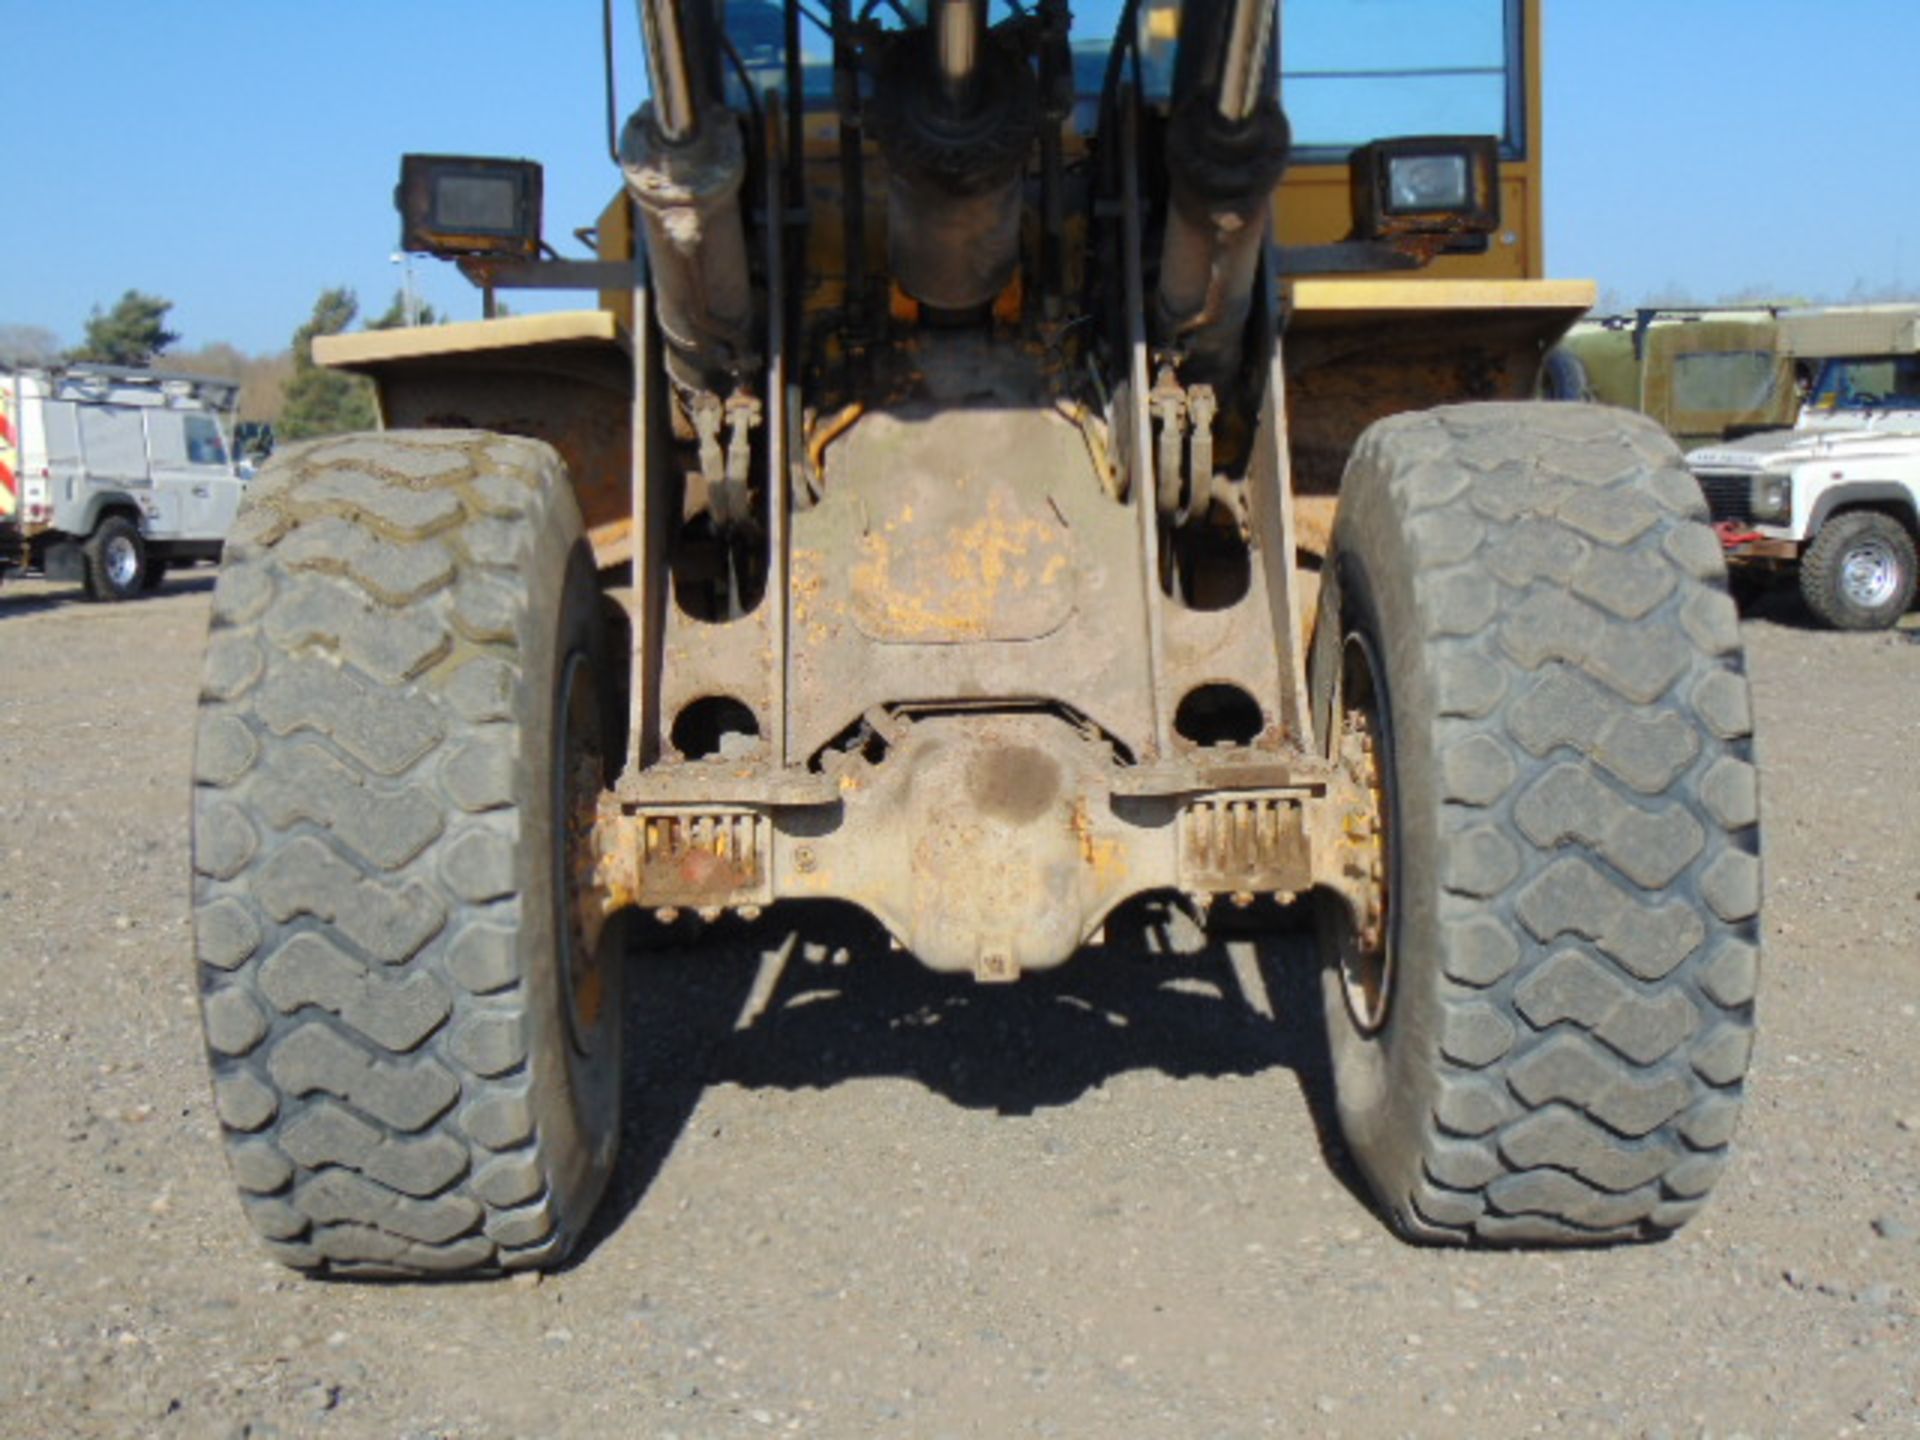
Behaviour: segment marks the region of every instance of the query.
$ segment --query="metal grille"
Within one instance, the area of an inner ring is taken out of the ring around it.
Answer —
[[[1745,474],[1729,475],[1705,474],[1696,477],[1706,500],[1713,521],[1752,522],[1751,495],[1751,477]]]
[[[642,813],[637,853],[641,903],[649,905],[726,905],[770,901],[768,858],[771,846],[771,824],[764,814],[745,810],[689,809]]]
[[[1180,868],[1183,888],[1200,891],[1267,891],[1302,888],[1310,881],[1310,866],[1302,824],[1303,813],[1297,797],[1247,794],[1200,799],[1185,807],[1180,821]]]

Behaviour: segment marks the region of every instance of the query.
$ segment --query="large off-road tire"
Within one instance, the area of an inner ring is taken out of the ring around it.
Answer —
[[[144,541],[136,524],[128,518],[117,513],[106,516],[82,545],[84,592],[89,599],[102,602],[117,602],[132,599],[143,592],[142,579],[148,563]]]
[[[1643,418],[1586,405],[1465,406],[1387,420],[1363,436],[1345,478],[1313,653],[1314,698],[1322,721],[1362,716],[1376,735],[1386,816],[1387,948],[1369,958],[1336,918],[1324,988],[1338,1116],[1350,1153],[1396,1230],[1416,1241],[1561,1244],[1658,1237],[1695,1213],[1727,1161],[1751,1049],[1761,889],[1749,691],[1719,546],[1673,443]]]
[[[1916,580],[1916,550],[1912,534],[1893,516],[1873,511],[1850,511],[1827,520],[1802,556],[1799,571],[1800,590],[1807,606],[1825,625],[1844,630],[1871,630],[1892,627],[1913,603]]]
[[[618,1134],[620,1006],[615,934],[590,947],[572,899],[577,844],[620,743],[605,681],[600,596],[575,501],[558,457],[546,445],[467,431],[349,437],[284,450],[252,486],[227,544],[214,599],[195,760],[194,897],[202,1007],[219,1117],[246,1215],[278,1256],[296,1267],[446,1273],[554,1265],[579,1238],[609,1176]]]

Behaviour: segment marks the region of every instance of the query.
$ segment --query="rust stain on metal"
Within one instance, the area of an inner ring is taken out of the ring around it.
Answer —
[[[819,423],[807,440],[807,456],[813,476],[824,477],[825,450],[865,413],[865,404],[857,401],[846,406],[834,416]]]
[[[1312,871],[1301,805],[1294,798],[1253,795],[1223,795],[1197,800],[1183,810],[1180,822],[1180,866],[1182,887],[1193,891],[1221,893],[1273,892],[1300,888]]]
[[[1024,287],[1021,273],[1017,268],[1013,276],[992,303],[993,319],[1002,326],[1013,327],[1019,325],[1024,305]]]
[[[687,811],[629,814],[604,811],[595,832],[599,861],[595,879],[607,913],[627,907],[733,907],[764,902],[772,897],[765,859],[770,840],[765,816],[751,811]]]
[[[634,552],[632,519],[629,515],[591,528],[588,533],[588,540],[594,554],[596,567],[604,570],[632,560]]]
[[[1040,624],[1050,631],[1049,614],[1067,607],[1037,593],[1057,590],[1071,565],[1071,546],[1063,529],[1021,509],[1005,489],[995,486],[975,518],[950,529],[916,523],[912,503],[907,500],[879,526],[860,538],[858,560],[851,574],[856,616],[863,632],[881,640],[943,642],[1016,637]]]
[[[1071,811],[1070,826],[1078,843],[1082,861],[1103,890],[1117,890],[1124,887],[1128,871],[1123,848],[1116,840],[1100,836],[1094,828],[1085,796],[1076,799]]]
[[[1356,941],[1362,953],[1378,953],[1384,942],[1388,900],[1384,782],[1371,713],[1363,709],[1350,712],[1339,749],[1343,785],[1329,800],[1339,820],[1331,848],[1331,875],[1324,878],[1345,899],[1354,916]]]
[[[758,858],[753,832],[759,822],[752,816],[650,818],[644,823],[640,858],[642,891],[647,894],[724,895],[754,887],[759,881]]]
[[[824,556],[817,550],[795,548],[790,555],[789,574],[790,614],[795,624],[805,624],[809,619],[825,585]]]
[[[574,1005],[582,1023],[591,1029],[597,1022],[605,1000],[605,981],[598,951],[607,920],[620,907],[602,877],[601,822],[605,814],[605,798],[600,786],[603,762],[596,751],[570,744],[566,778],[565,825],[565,857],[571,880],[572,911],[567,955]]]
[[[981,983],[1012,983],[1020,978],[1021,970],[1017,961],[1010,952],[998,949],[991,949],[982,952],[975,969],[975,979]]]

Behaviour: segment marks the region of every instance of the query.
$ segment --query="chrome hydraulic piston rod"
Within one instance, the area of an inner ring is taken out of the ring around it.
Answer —
[[[1261,99],[1276,4],[1272,0],[1234,0],[1215,108],[1220,118],[1231,125],[1245,124],[1253,115]]]
[[[943,94],[949,109],[963,113],[969,104],[977,71],[984,28],[984,17],[980,0],[934,0],[931,21],[935,36],[936,62]]]
[[[689,64],[685,24],[677,0],[640,0],[639,6],[655,124],[663,141],[680,145],[692,137],[698,118],[693,71]]]
[[[872,124],[887,159],[889,270],[902,291],[923,305],[945,312],[969,312],[990,303],[1008,287],[1018,266],[1023,176],[1041,117],[1038,90],[1031,64],[1012,41],[986,27],[984,0],[932,0],[927,26],[903,34],[889,49],[878,77]]]
[[[714,37],[692,24],[682,0],[639,0],[653,96],[628,122],[620,142],[623,170],[642,222],[658,319],[666,341],[666,363],[672,379],[685,391],[727,394],[754,368],[753,301],[739,193],[747,168],[739,123],[719,100],[717,57],[706,54]]]
[[[1224,34],[1187,34],[1180,43],[1213,48],[1219,61],[1177,65],[1173,118],[1167,142],[1170,192],[1154,318],[1154,337],[1159,347],[1180,357],[1180,375],[1186,383],[1219,383],[1237,369],[1273,192],[1283,172],[1290,137],[1287,123],[1271,90],[1273,23],[1278,0],[1227,0],[1202,15],[1224,28]]]

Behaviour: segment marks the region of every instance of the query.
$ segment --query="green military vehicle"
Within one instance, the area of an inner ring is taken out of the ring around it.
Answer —
[[[1770,306],[1735,309],[1642,308],[1632,314],[1581,321],[1548,356],[1542,379],[1542,394],[1552,400],[1589,400],[1636,410],[1655,420],[1686,449],[1794,425],[1801,400],[1794,359],[1782,338],[1781,311]]]

